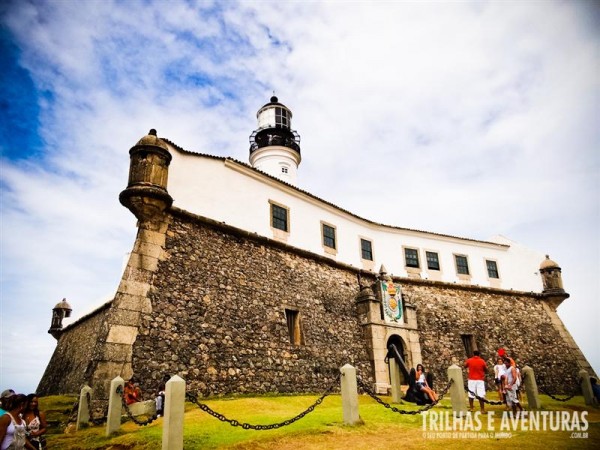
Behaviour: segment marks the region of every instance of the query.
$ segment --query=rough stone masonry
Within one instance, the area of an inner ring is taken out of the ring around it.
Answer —
[[[137,325],[137,335],[130,343],[130,362],[122,361],[116,350],[112,361],[94,347],[102,346],[103,324],[111,314],[117,316],[120,296],[94,313],[65,329],[39,388],[41,395],[76,392],[109,364],[130,368],[127,378],[135,373],[145,393],[152,393],[165,377],[178,374],[186,380],[190,389],[205,395],[280,392],[318,392],[334,380],[340,367],[347,363],[356,366],[358,375],[368,382],[373,382],[373,368],[356,304],[359,289],[355,270],[324,257],[320,257],[253,234],[173,209],[167,219],[164,248],[156,260],[156,267],[146,290],[147,302]],[[416,310],[423,364],[436,375],[436,386],[444,385],[446,368],[453,363],[461,363],[467,357],[461,336],[471,335],[482,354],[492,364],[497,347],[506,347],[521,366],[529,365],[535,369],[540,384],[557,393],[571,391],[576,382],[577,353],[561,333],[541,294],[523,293],[421,280],[398,278],[395,282],[402,287],[404,301]],[[291,345],[285,309],[299,311],[303,340],[301,345]],[[102,379],[95,386],[101,392]]]

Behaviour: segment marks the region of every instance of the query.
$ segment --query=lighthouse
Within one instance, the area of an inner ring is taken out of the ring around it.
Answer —
[[[257,113],[258,128],[250,136],[249,159],[251,166],[270,175],[295,186],[297,179],[297,170],[301,161],[300,146],[300,135],[291,128],[292,113],[290,109],[278,101],[278,97],[272,96],[269,103],[261,107]]]

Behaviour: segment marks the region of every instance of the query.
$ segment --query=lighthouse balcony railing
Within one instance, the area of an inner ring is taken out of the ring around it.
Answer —
[[[295,131],[290,129],[292,136],[270,135],[261,134],[261,135],[257,140],[257,133],[262,130],[255,130],[249,138],[250,144],[250,153],[251,153],[261,148],[269,146],[282,146],[291,148],[300,153],[300,135]]]

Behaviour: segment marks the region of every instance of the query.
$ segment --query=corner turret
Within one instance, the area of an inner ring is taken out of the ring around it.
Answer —
[[[569,294],[564,291],[560,266],[554,261],[549,258],[549,255],[546,255],[546,259],[540,264],[540,273],[542,278],[543,288],[542,294],[545,294],[550,304],[556,309],[562,302],[564,300],[569,297]]]
[[[279,102],[277,97],[273,96],[257,113],[258,127],[250,136],[250,154],[249,161],[253,167],[291,184],[296,185],[297,170],[301,161],[300,148],[300,136],[296,131],[291,129],[292,111]]]
[[[72,310],[71,305],[66,301],[65,297],[61,302],[57,303],[53,309],[51,325],[50,329],[48,331],[54,338],[58,340],[62,331],[63,326],[62,323],[62,319],[70,317]]]
[[[139,140],[137,144],[130,149],[130,168],[128,185],[126,189],[119,194],[119,201],[126,207],[142,222],[154,219],[172,205],[173,200],[167,191],[168,167],[171,161],[172,157],[165,142],[158,138],[156,130],[151,129],[148,135]]]

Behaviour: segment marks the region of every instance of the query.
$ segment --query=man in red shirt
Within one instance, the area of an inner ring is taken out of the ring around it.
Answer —
[[[485,389],[485,376],[487,369],[486,363],[480,356],[480,351],[475,350],[472,357],[466,360],[464,365],[468,370],[468,394],[470,409],[472,412],[475,395],[479,398],[481,413],[485,413],[484,407]]]

